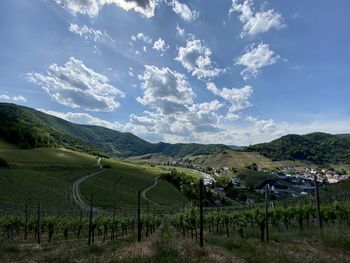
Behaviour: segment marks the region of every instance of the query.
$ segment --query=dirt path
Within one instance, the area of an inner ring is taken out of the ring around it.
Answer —
[[[149,187],[143,190],[141,194],[142,198],[147,201],[155,205],[160,205],[158,204],[157,203],[153,201],[148,198],[147,199],[146,193],[150,190],[152,189],[157,185],[158,181],[158,177],[155,177],[154,183]]]
[[[89,178],[97,175],[105,171],[106,170],[100,170],[100,171],[90,174],[89,174],[78,179],[73,183],[72,190],[73,198],[76,204],[83,209],[88,210],[89,210],[90,206],[83,201],[80,195],[79,191],[79,187],[82,182]],[[101,210],[97,208],[93,208],[94,211],[99,211]]]
[[[175,262],[184,263],[196,263],[200,262],[205,263],[244,263],[245,261],[235,256],[230,252],[221,247],[205,244],[204,248],[200,248],[196,241],[187,237],[184,237],[173,228],[168,220],[164,220],[162,224],[155,234],[139,243],[134,243],[130,245],[129,244],[121,248],[116,251],[114,260],[117,262]]]

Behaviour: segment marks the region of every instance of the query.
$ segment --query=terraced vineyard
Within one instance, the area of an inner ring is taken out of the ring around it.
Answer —
[[[10,164],[10,169],[0,169],[0,187],[2,191],[2,198],[0,204],[0,208],[9,208],[23,211],[25,202],[34,207],[37,201],[41,201],[44,209],[58,209],[63,210],[79,208],[73,199],[72,186],[75,181],[99,170],[96,157],[86,154],[64,149],[56,149],[52,148],[44,149],[20,150],[7,147],[0,149],[0,157],[6,160]],[[158,168],[153,168],[148,166],[136,165],[114,160],[103,159],[102,164],[110,167],[97,176],[92,177],[82,182],[79,189],[82,199],[88,203],[91,193],[95,193],[95,206],[105,209],[112,209],[116,207],[136,207],[137,201],[137,191],[153,184],[155,177],[159,176],[162,170]],[[164,205],[181,206],[188,201],[170,184],[165,182],[160,182],[153,190],[151,194],[154,201]],[[174,203],[174,199],[179,201]]]
[[[137,191],[152,185],[154,182],[155,177],[159,176],[162,171],[158,168],[122,163],[114,163],[111,169],[108,169],[103,173],[98,176],[87,179],[81,186],[81,193],[88,199],[91,192],[94,192],[96,197],[96,205],[105,209],[112,209],[115,207],[131,207],[137,205]],[[162,205],[174,207],[183,206],[183,204],[188,202],[172,185],[160,179],[156,186],[148,192],[148,197],[155,203]],[[142,199],[142,204],[146,204],[146,200]],[[149,204],[150,207],[155,205]]]

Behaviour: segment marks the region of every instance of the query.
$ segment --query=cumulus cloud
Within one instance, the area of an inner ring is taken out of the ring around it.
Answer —
[[[27,100],[24,96],[20,95],[16,96],[11,96],[13,97],[3,94],[1,95],[0,93],[0,100],[6,101],[21,102],[27,102]]]
[[[207,85],[207,89],[211,91],[215,95],[220,97],[230,104],[226,119],[233,121],[239,118],[239,115],[235,112],[242,110],[251,106],[251,104],[249,100],[251,95],[253,92],[253,90],[251,86],[246,86],[242,88],[225,88],[225,87],[221,89],[217,88],[215,84],[213,83],[208,83]]]
[[[261,43],[257,46],[254,44],[246,48],[246,53],[239,57],[236,61],[235,65],[241,65],[246,67],[241,73],[242,77],[246,80],[257,76],[261,69],[263,67],[275,64],[280,59],[280,55],[275,55],[274,51],[270,50],[270,48],[268,44]]]
[[[148,44],[151,44],[152,43],[152,39],[147,35],[141,32],[136,35],[132,35],[131,37],[131,40],[135,42],[135,41],[139,40],[144,42]]]
[[[195,10],[191,10],[186,4],[182,3],[181,3],[177,0],[173,0],[168,4],[171,6],[173,11],[177,14],[184,20],[190,22],[195,20],[198,19],[199,15],[199,12]]]
[[[153,47],[156,51],[160,52],[161,56],[163,56],[165,52],[169,49],[169,45],[167,45],[163,39],[159,38],[158,40],[154,42]]]
[[[217,100],[199,103],[194,102],[195,95],[185,77],[185,76],[168,68],[159,68],[155,66],[146,65],[144,74],[138,77],[142,83],[143,96],[138,98],[137,101],[149,108],[141,114],[134,114],[130,115],[130,121],[127,126],[140,134],[154,138],[154,135],[162,135],[163,140],[170,141],[175,138],[189,138],[195,133],[212,133],[221,130],[221,116],[216,112],[224,105]]]
[[[104,31],[98,30],[91,28],[86,25],[80,26],[77,24],[70,24],[69,31],[78,35],[86,40],[91,40],[95,42],[110,43],[116,42]]]
[[[252,0],[232,0],[232,5],[229,11],[230,14],[235,12],[240,13],[239,18],[243,25],[243,31],[241,36],[250,35],[254,35],[266,32],[273,28],[279,30],[285,26],[282,15],[278,13],[272,9],[267,10],[263,10],[256,12]]]
[[[175,59],[180,62],[181,62],[185,69],[194,76],[201,80],[210,79],[216,77],[225,72],[225,69],[221,69],[214,67],[211,57],[212,53],[210,49],[204,45],[201,40],[191,39],[186,41],[187,42],[185,47],[180,47],[178,51],[178,55]]]
[[[75,14],[79,13],[87,15],[91,17],[97,16],[99,12],[105,5],[114,4],[118,6],[127,11],[132,10],[140,13],[149,18],[155,16],[155,9],[158,3],[158,0],[55,0],[55,2],[71,12],[71,13]]]
[[[181,28],[180,27],[178,23],[177,24],[176,29],[177,35],[182,36],[186,35],[185,34],[185,29]]]
[[[55,116],[74,123],[88,125],[94,125],[104,127],[111,129],[118,130],[123,129],[123,126],[117,122],[112,122],[95,117],[87,113],[75,112],[61,112],[49,110],[42,109],[38,109],[38,110],[47,114]]]
[[[142,116],[131,115],[129,127],[133,127],[133,129],[142,130],[144,134],[148,133],[157,134],[161,134],[166,141],[170,137],[175,136],[178,138],[189,138],[193,136],[193,134],[200,133],[210,133],[217,132],[221,130],[220,124],[221,118],[216,111],[223,106],[219,101],[215,100],[214,101],[201,103],[197,103],[189,105],[185,105],[181,111],[174,111],[169,113],[165,113],[160,111],[145,111]]]
[[[61,67],[56,64],[52,64],[46,74],[34,73],[28,73],[26,76],[27,80],[40,86],[50,95],[53,100],[66,106],[74,108],[82,108],[89,111],[103,111],[107,112],[112,111],[119,107],[120,103],[115,99],[118,97],[123,97],[126,95],[118,89],[109,84],[109,79],[105,76],[85,66],[82,61],[78,60],[72,57]]]
[[[145,70],[144,74],[139,76],[139,78],[142,82],[142,89],[144,93],[143,97],[137,97],[137,101],[144,105],[148,105],[166,114],[184,111],[186,104],[191,104],[195,95],[189,85],[185,76],[168,68],[159,68],[155,66],[145,65]]]

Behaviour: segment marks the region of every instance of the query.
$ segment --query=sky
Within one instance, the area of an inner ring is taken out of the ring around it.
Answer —
[[[0,5],[0,101],[28,106],[76,123],[98,125],[125,132],[131,132],[144,139],[153,142],[163,141],[173,143],[220,143],[232,145],[247,145],[269,141],[290,133],[303,134],[313,132],[350,133],[350,15],[350,0],[323,1],[315,0],[128,0],[1,0]]]

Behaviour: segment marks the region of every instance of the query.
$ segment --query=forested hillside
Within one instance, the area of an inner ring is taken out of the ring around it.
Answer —
[[[119,157],[141,155],[151,153],[163,153],[168,155],[177,156],[208,154],[216,153],[229,148],[223,145],[178,144],[158,143],[150,143],[130,133],[125,133],[98,126],[84,125],[75,124],[30,108],[6,103],[0,103],[0,137],[23,148],[49,147],[61,145],[67,148],[75,149],[91,153],[106,154]]]
[[[254,145],[247,148],[248,150],[257,152],[273,160],[296,160],[307,161],[318,164],[335,163],[350,163],[350,136],[345,134],[339,135],[334,135],[323,133],[312,133],[304,135],[287,135],[271,142]]]

